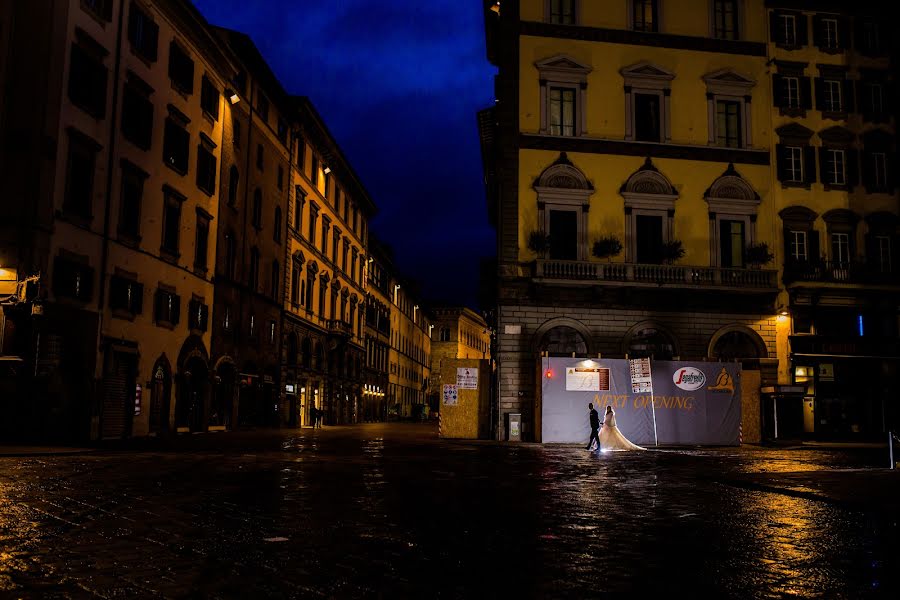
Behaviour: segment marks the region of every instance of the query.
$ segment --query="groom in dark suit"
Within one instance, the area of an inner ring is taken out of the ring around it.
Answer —
[[[600,445],[598,433],[599,432],[600,424],[598,412],[594,408],[591,402],[589,404],[589,416],[591,431],[589,442],[586,449],[590,450],[593,443],[596,439],[598,449]]]

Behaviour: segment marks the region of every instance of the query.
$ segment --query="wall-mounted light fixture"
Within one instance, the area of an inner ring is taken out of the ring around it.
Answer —
[[[326,166],[325,166],[323,170],[323,173],[326,175],[330,173],[331,171],[330,167]]]
[[[224,91],[225,95],[228,99],[231,104],[234,105],[240,102],[240,98],[238,94],[232,89],[226,88]]]

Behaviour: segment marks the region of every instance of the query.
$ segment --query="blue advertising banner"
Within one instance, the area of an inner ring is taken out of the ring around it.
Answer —
[[[632,442],[645,446],[654,445],[654,409],[659,445],[738,445],[740,437],[741,407],[741,365],[736,363],[667,361],[650,361],[652,387],[640,381],[632,385],[632,377],[640,380],[643,374],[633,370],[627,359],[546,358],[542,361],[541,430],[542,442],[575,443],[586,444],[590,434],[587,403],[592,403],[602,418],[608,405],[615,410],[618,429]]]

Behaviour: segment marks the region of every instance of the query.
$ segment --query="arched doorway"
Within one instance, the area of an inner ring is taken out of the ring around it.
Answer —
[[[675,339],[668,331],[658,324],[650,322],[645,322],[634,326],[626,335],[624,342],[624,351],[629,358],[644,358],[649,357],[653,359],[670,361],[679,355]]]
[[[186,340],[182,347],[178,357],[179,383],[175,414],[176,431],[206,431],[206,417],[210,402],[209,367],[208,353],[200,336],[191,334]]]
[[[171,367],[167,358],[164,353],[155,362],[151,375],[150,391],[151,395],[149,421],[149,433],[163,434],[169,431],[170,425],[171,397]]]

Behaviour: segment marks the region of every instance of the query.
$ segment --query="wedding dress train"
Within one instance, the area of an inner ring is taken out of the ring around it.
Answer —
[[[628,450],[646,450],[646,448],[641,447],[631,442],[621,433],[616,424],[615,413],[611,412],[605,415],[603,425],[599,434],[600,450],[605,451]]]

